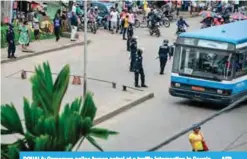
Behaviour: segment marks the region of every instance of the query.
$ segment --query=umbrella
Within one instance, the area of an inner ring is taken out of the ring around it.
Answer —
[[[213,17],[217,14],[216,13],[209,11],[202,11],[198,14],[200,15],[204,17],[204,18],[207,17]]]
[[[243,19],[247,19],[247,16],[244,15],[240,13],[233,13],[231,16],[232,19],[236,20]]]

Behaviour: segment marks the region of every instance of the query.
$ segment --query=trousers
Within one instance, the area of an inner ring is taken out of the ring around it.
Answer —
[[[139,83],[139,76],[140,74],[141,81],[141,85],[145,85],[145,76],[143,68],[142,68],[137,71],[135,71],[135,85],[136,87]]]
[[[14,56],[16,49],[15,43],[14,42],[12,43],[8,43],[8,57]]]
[[[72,27],[71,34],[71,40],[75,40],[75,38],[77,31],[77,26],[70,26]]]
[[[60,38],[60,27],[56,27],[55,26],[54,31],[56,37],[56,41],[58,41]]]
[[[135,60],[135,56],[132,55],[130,61],[130,71],[134,71],[134,66]]]
[[[126,45],[127,43],[127,51],[130,51],[130,44],[131,38],[128,38],[127,41]]]
[[[160,73],[162,73],[163,75],[165,67],[167,62],[167,58],[160,58]]]

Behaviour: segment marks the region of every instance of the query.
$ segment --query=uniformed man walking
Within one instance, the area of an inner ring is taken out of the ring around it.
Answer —
[[[136,57],[137,47],[137,37],[132,37],[130,44],[130,69],[129,67],[130,72],[134,72],[134,65]]]
[[[160,75],[163,75],[164,74],[164,70],[167,62],[168,56],[170,61],[171,55],[171,50],[169,46],[168,45],[169,41],[168,40],[164,40],[163,43],[163,44],[164,45],[160,46],[158,54],[160,55],[158,56],[160,60]]]
[[[143,51],[142,49],[138,49],[137,52],[135,63],[135,71],[134,69],[135,73],[135,87],[139,88],[140,87],[139,84],[139,76],[140,74],[141,82],[141,87],[147,87],[147,85],[145,85],[145,76],[143,66],[143,56],[142,58]]]

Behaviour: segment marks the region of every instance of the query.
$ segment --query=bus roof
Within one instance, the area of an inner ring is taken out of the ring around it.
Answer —
[[[245,21],[240,21],[228,24],[217,26],[212,27],[198,30],[199,31],[188,32],[180,34],[179,37],[188,38],[195,38],[207,40],[215,40],[219,41],[224,42],[235,44],[241,44],[247,42],[247,20],[243,20]]]

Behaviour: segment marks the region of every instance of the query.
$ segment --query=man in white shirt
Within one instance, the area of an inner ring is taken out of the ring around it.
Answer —
[[[234,12],[238,12],[239,4],[239,0],[235,0],[234,3]]]
[[[119,16],[118,13],[114,7],[110,14],[111,18],[111,25],[112,33],[114,33],[114,29],[117,29],[117,25],[118,17]],[[117,30],[116,31],[117,33]]]

